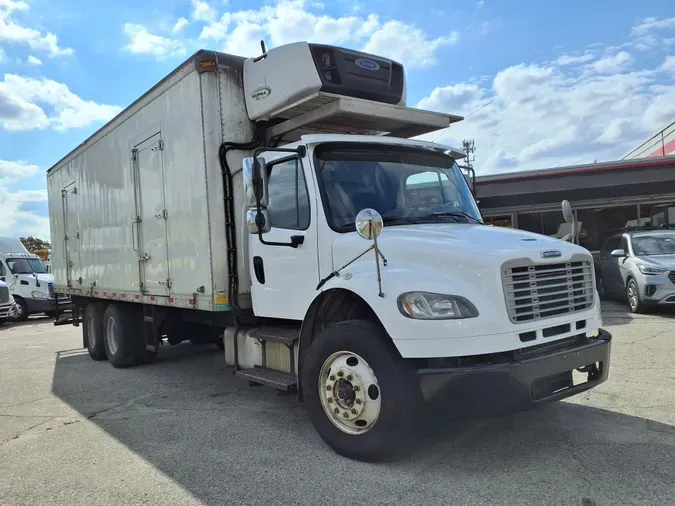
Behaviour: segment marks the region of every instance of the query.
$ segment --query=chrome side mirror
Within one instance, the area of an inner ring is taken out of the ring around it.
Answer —
[[[257,207],[258,200],[262,209],[268,206],[268,177],[266,163],[264,158],[255,157],[248,157],[243,159],[243,175],[247,207]]]
[[[623,249],[616,249],[610,252],[611,256],[617,258],[623,258],[627,256],[625,250]]]
[[[250,234],[268,233],[271,229],[271,220],[269,211],[266,209],[261,209],[259,214],[256,209],[248,209],[246,216],[247,226]]]
[[[355,227],[358,234],[363,238],[369,240],[375,240],[380,235],[383,228],[383,220],[380,214],[374,209],[367,208],[360,211],[355,218]]]

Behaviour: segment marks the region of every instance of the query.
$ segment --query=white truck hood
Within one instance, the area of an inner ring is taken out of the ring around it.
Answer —
[[[591,258],[589,251],[576,245],[553,238],[520,230],[474,224],[426,224],[422,225],[386,226],[377,241],[383,254],[390,260],[398,260],[414,264],[422,264],[428,268],[439,267],[445,272],[461,267],[471,270],[482,267],[498,268],[506,260],[526,257],[537,263],[554,263],[567,260],[573,255],[582,253]],[[339,267],[369,246],[369,241],[364,240],[355,233],[348,233],[337,237],[333,244],[333,255],[334,267]],[[557,251],[561,254],[552,253],[548,256],[543,256],[546,251]]]

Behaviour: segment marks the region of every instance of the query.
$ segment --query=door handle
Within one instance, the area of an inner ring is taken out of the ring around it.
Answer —
[[[302,235],[293,235],[295,236],[291,236],[291,247],[296,248],[300,245],[304,243],[304,236]]]

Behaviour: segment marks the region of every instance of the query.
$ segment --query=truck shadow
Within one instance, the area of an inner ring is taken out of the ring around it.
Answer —
[[[555,504],[627,504],[642,500],[654,505],[675,493],[675,427],[654,421],[567,402],[501,417],[472,419],[468,409],[420,426],[421,442],[412,453],[385,464],[364,464],[339,457],[321,442],[294,396],[280,396],[268,388],[252,388],[232,374],[216,347],[183,345],[161,349],[157,364],[124,370],[113,369],[108,363],[93,362],[84,350],[65,350],[57,354],[52,390],[56,396],[206,504],[327,504],[348,504],[460,504],[459,497],[481,498],[481,502],[512,503],[549,503],[546,498],[561,497]]]

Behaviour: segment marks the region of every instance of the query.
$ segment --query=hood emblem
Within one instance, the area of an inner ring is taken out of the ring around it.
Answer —
[[[557,250],[548,250],[546,251],[542,251],[541,254],[542,258],[554,258],[562,256],[562,255],[561,251]]]

